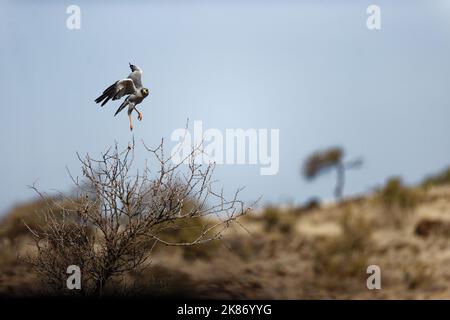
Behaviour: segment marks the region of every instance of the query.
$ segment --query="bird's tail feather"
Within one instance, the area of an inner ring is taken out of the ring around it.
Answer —
[[[128,101],[126,99],[120,106],[117,110],[114,115],[115,116],[120,112],[128,105]]]

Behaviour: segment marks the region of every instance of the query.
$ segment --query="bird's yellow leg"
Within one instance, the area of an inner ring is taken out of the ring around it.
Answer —
[[[142,121],[142,117],[143,119],[142,114],[137,108],[133,109],[138,113],[138,120],[141,121]]]
[[[132,120],[131,113],[129,116],[130,128],[130,130],[133,130]]]

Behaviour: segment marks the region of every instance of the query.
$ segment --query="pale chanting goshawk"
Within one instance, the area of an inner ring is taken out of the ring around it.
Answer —
[[[115,116],[127,106],[128,106],[128,114],[130,125],[130,130],[133,130],[131,114],[134,109],[138,114],[138,120],[142,121],[142,113],[135,107],[139,104],[149,95],[149,90],[143,87],[141,82],[142,70],[137,66],[130,63],[131,72],[126,79],[119,80],[104,90],[103,94],[98,97],[94,102],[99,103],[103,106],[111,99],[116,100],[120,99],[127,94],[128,96],[123,102],[117,110],[114,115]]]

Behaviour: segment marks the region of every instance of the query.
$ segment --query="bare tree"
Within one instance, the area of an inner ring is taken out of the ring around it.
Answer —
[[[37,255],[29,259],[42,279],[49,287],[58,292],[66,292],[66,268],[70,265],[78,265],[82,272],[82,293],[100,295],[104,292],[105,285],[111,280],[143,265],[156,245],[161,244],[169,246],[193,246],[219,239],[227,227],[239,217],[249,210],[238,198],[239,189],[231,199],[226,199],[223,193],[214,191],[212,177],[214,166],[197,164],[194,160],[200,148],[194,148],[190,154],[186,156],[184,163],[174,163],[170,157],[165,157],[163,142],[155,149],[145,148],[156,162],[158,169],[153,173],[147,163],[141,171],[134,172],[133,165],[135,145],[134,141],[126,150],[120,151],[117,144],[98,159],[78,156],[81,163],[84,183],[71,176],[79,191],[76,197],[70,197],[55,204],[61,208],[56,216],[52,210],[47,212],[44,228],[30,229],[36,242]],[[162,237],[169,229],[185,226],[194,221],[201,221],[202,227],[190,242],[172,242]]]
[[[337,174],[337,180],[334,194],[337,199],[341,199],[345,182],[345,172],[346,170],[358,168],[362,166],[362,159],[357,159],[345,162],[344,163],[343,157],[344,153],[342,149],[338,147],[332,147],[322,151],[318,151],[309,156],[305,162],[303,168],[303,175],[307,180],[311,180],[315,178],[319,175],[328,171],[331,169],[335,169]]]

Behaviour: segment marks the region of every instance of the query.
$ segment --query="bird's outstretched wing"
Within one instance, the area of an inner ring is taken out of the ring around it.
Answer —
[[[94,102],[98,103],[102,102],[100,106],[104,106],[110,99],[115,100],[122,98],[125,95],[134,94],[137,90],[135,85],[132,79],[124,79],[118,81],[112,85],[107,88]]]
[[[142,70],[137,66],[130,63],[129,63],[131,71],[132,71],[127,78],[132,80],[136,88],[141,88],[142,86],[141,78],[142,74]]]

